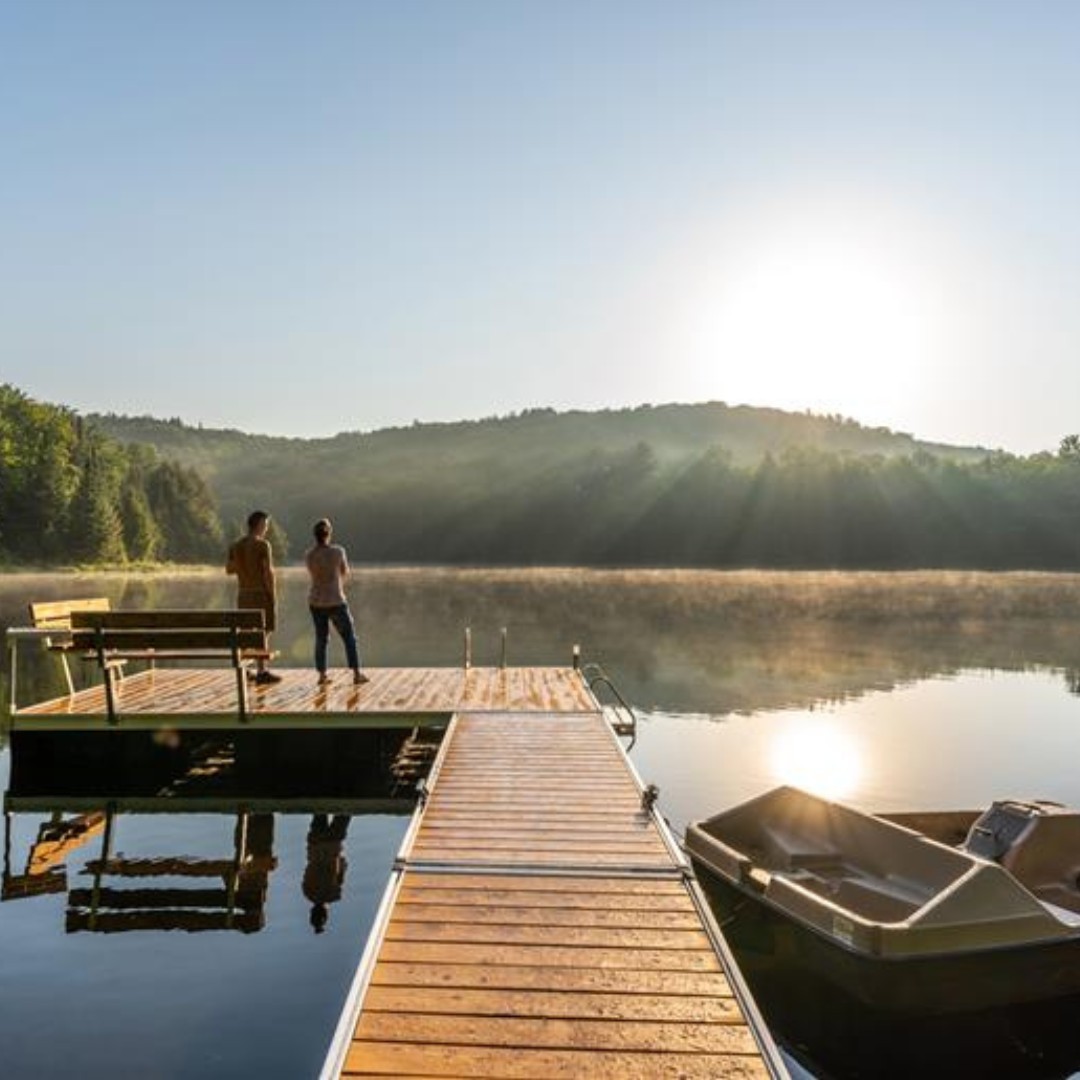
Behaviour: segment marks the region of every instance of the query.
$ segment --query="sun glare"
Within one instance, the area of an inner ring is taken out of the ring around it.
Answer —
[[[942,333],[937,314],[941,298],[934,296],[929,274],[920,274],[897,243],[856,239],[849,231],[832,236],[827,233],[778,237],[728,254],[720,271],[697,298],[693,352],[713,388],[711,395],[734,401],[852,415],[867,422],[884,422],[925,393]]]
[[[792,785],[826,798],[850,797],[861,780],[862,770],[859,748],[849,735],[828,719],[810,714],[802,714],[793,718],[774,736],[769,757],[770,768],[777,783]]]

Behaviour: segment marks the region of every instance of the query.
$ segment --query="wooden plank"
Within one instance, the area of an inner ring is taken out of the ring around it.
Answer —
[[[467,794],[494,799],[509,795],[518,798],[535,796],[573,798],[583,794],[605,795],[638,794],[629,776],[614,775],[610,773],[583,778],[573,775],[564,777],[494,778],[440,776],[440,790],[443,795]]]
[[[217,650],[227,655],[234,641],[241,650],[258,650],[266,648],[266,636],[263,630],[241,629],[234,631],[223,628],[139,628],[129,628],[93,630],[89,629],[73,629],[70,635],[74,649],[91,650],[99,646],[109,653],[122,654],[136,650],[159,650],[177,653],[187,650],[206,652]]]
[[[417,854],[436,854],[440,851],[452,851],[471,852],[477,855],[490,855],[493,860],[509,854],[542,854],[556,852],[575,854],[594,852],[624,853],[630,863],[642,855],[661,854],[670,861],[667,850],[658,837],[640,837],[619,838],[604,834],[602,838],[570,840],[531,834],[526,830],[521,831],[518,838],[433,835],[422,829],[413,846]]]
[[[620,927],[559,925],[556,934],[551,926],[446,922],[445,923],[401,921],[394,919],[388,926],[385,940],[389,942],[462,943],[547,946],[555,939],[561,948],[592,947],[634,950],[710,950],[709,938],[699,929],[647,929]]]
[[[639,801],[631,813],[615,810],[603,810],[584,813],[575,807],[552,811],[534,809],[521,811],[484,807],[469,811],[441,806],[437,816],[429,816],[424,823],[430,827],[472,827],[477,823],[484,823],[496,828],[539,827],[550,826],[561,830],[572,829],[587,831],[616,825],[624,829],[639,832],[649,832],[653,827],[653,820],[641,810]]]
[[[437,793],[428,799],[428,806],[451,810],[456,809],[488,810],[493,813],[513,812],[550,813],[566,812],[570,802],[566,796],[544,796],[508,795],[497,800],[479,801],[474,797],[443,795]],[[579,813],[623,814],[632,815],[641,809],[641,798],[627,795],[606,796],[582,793],[575,797],[572,804]]]
[[[417,854],[414,861],[438,866],[458,864],[464,867],[477,867],[490,866],[496,868],[534,865],[538,868],[571,868],[578,872],[587,872],[591,866],[595,868],[611,868],[622,871],[662,870],[671,866],[667,852],[654,854],[642,853],[631,857],[622,852],[608,851],[577,852],[545,851],[530,853],[526,851],[509,851],[488,853],[474,849],[441,848],[435,851],[426,848]]]
[[[452,757],[442,768],[447,785],[466,786],[480,790],[524,785],[534,787],[571,786],[576,788],[596,784],[636,786],[627,771],[616,769],[612,764],[580,768],[568,762],[559,767],[540,767],[526,771],[504,769],[501,759],[493,756],[485,766],[470,766],[463,769]],[[528,755],[527,750],[522,752],[524,757]]]
[[[397,1014],[372,1011],[363,1015],[356,1029],[356,1040],[506,1047],[520,1047],[583,1050],[663,1052],[669,1054],[753,1054],[756,1049],[752,1035],[744,1025],[665,1021],[646,1021],[632,1022],[604,1019],[564,1019],[529,1017],[502,1017],[425,1014]]]
[[[429,805],[440,804],[440,816],[450,819],[456,816],[464,818],[474,818],[481,814],[489,815],[490,820],[506,819],[513,820],[579,820],[584,821],[610,819],[648,823],[652,821],[642,809],[640,797],[623,798],[615,805],[605,802],[598,807],[582,808],[575,802],[572,806],[561,801],[549,806],[542,805],[533,799],[520,806],[510,804],[508,799],[501,800],[499,807],[492,807],[490,802],[458,798],[452,799],[441,796],[437,791],[429,796]]]
[[[411,889],[448,889],[511,890],[517,892],[544,893],[586,893],[590,894],[609,893],[619,896],[662,892],[686,897],[685,889],[680,882],[653,880],[617,879],[599,874],[564,878],[554,877],[532,877],[510,874],[480,874],[464,872],[451,874],[411,873],[406,875],[403,885],[403,891]]]
[[[72,613],[91,611],[103,612],[111,609],[110,599],[101,597],[43,602],[31,602],[28,606],[29,614],[32,626],[39,629],[58,630],[70,629]]]
[[[103,608],[83,607],[71,610],[71,624],[74,629],[91,629],[99,627],[106,629],[167,629],[218,628],[233,627],[261,630],[264,626],[264,614],[261,610],[249,609],[199,609],[109,610],[107,606]]]
[[[463,832],[456,830],[425,838],[423,829],[414,849],[435,852],[441,849],[474,849],[480,852],[492,853],[505,851],[520,852],[524,843],[532,852],[557,851],[587,852],[592,851],[622,851],[628,854],[659,851],[666,854],[666,849],[657,836],[619,836],[609,832],[603,832],[583,837],[562,837],[557,834],[520,828],[514,835],[498,834],[491,832]]]
[[[508,907],[527,905],[528,910],[547,909],[574,911],[616,911],[623,912],[650,911],[660,913],[678,912],[696,916],[693,907],[682,897],[660,893],[630,895],[624,898],[601,893],[595,894],[544,894],[502,891],[486,893],[478,891],[472,898],[467,891],[455,892],[428,890],[403,890],[398,897],[399,908],[409,908],[419,905],[445,905],[470,911],[474,906],[501,905]]]
[[[579,993],[564,991],[522,991],[372,986],[365,999],[365,1011],[372,1012],[428,1013],[444,1015],[539,1017],[551,1019],[597,1019],[635,1021],[667,1021],[706,1023],[742,1023],[744,1018],[733,996],[702,997],[695,995],[614,993]]]
[[[751,1055],[715,1054],[661,1054],[642,1052],[595,1053],[585,1050],[556,1050],[477,1048],[453,1046],[420,1046],[409,1044],[357,1041],[350,1050],[343,1075],[350,1076],[381,1072],[398,1077],[411,1075],[497,1077],[507,1080],[613,1080],[761,1080],[768,1075],[761,1059]]]
[[[456,964],[380,960],[372,975],[372,986],[484,989],[504,991],[531,990],[568,992],[588,996],[599,993],[693,996],[696,1000],[730,996],[731,990],[721,971],[706,972],[616,968],[531,966],[520,964],[504,964],[489,966],[468,963]]]
[[[442,822],[432,822],[422,829],[421,841],[430,844],[440,843],[477,842],[484,844],[515,846],[523,842],[542,841],[555,844],[582,844],[586,846],[607,841],[623,845],[653,848],[661,843],[656,834],[641,830],[628,829],[621,825],[613,825],[608,828],[594,826],[590,828],[550,827],[542,829],[530,829],[527,825],[488,827],[478,824],[471,826]]]
[[[719,961],[711,950],[641,949],[589,947],[566,947],[559,945],[517,945],[414,942],[386,941],[380,954],[381,959],[389,962],[510,965],[612,968],[616,969],[682,971],[720,971]]]
[[[700,928],[700,920],[694,910],[658,911],[651,907],[632,909],[607,909],[504,905],[405,903],[399,902],[393,918],[396,923],[456,923],[542,926],[548,928],[571,926],[618,927],[687,930]]]

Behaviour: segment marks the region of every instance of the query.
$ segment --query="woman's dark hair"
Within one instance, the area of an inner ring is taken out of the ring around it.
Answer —
[[[269,514],[261,510],[255,510],[248,516],[247,523],[249,529],[253,529],[263,522],[269,519]]]
[[[316,522],[313,528],[313,535],[318,542],[324,542],[330,537],[332,529],[331,523],[328,519],[324,518]]]

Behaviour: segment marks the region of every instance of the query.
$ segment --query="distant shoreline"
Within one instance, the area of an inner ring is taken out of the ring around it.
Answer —
[[[825,567],[725,566],[541,564],[527,565],[470,563],[366,562],[352,561],[353,572],[417,572],[479,574],[504,577],[541,574],[564,575],[706,575],[732,578],[740,576],[811,577],[835,578],[856,576],[891,578],[910,577],[983,576],[996,578],[1073,579],[1080,576],[1080,566],[1074,569],[954,567]],[[149,564],[87,566],[75,565],[22,565],[0,566],[0,578],[46,576],[198,576],[219,575],[226,578],[223,566],[212,564],[163,564]],[[302,573],[305,567],[298,560],[276,566],[277,573]]]

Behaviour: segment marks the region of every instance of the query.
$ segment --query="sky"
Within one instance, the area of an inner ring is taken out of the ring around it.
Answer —
[[[533,407],[586,409],[705,399],[835,414],[937,440],[1035,452],[1080,429],[1080,2],[883,2],[695,0],[214,0],[0,0],[0,381],[79,410],[147,414],[259,432],[306,435],[501,414]]]

